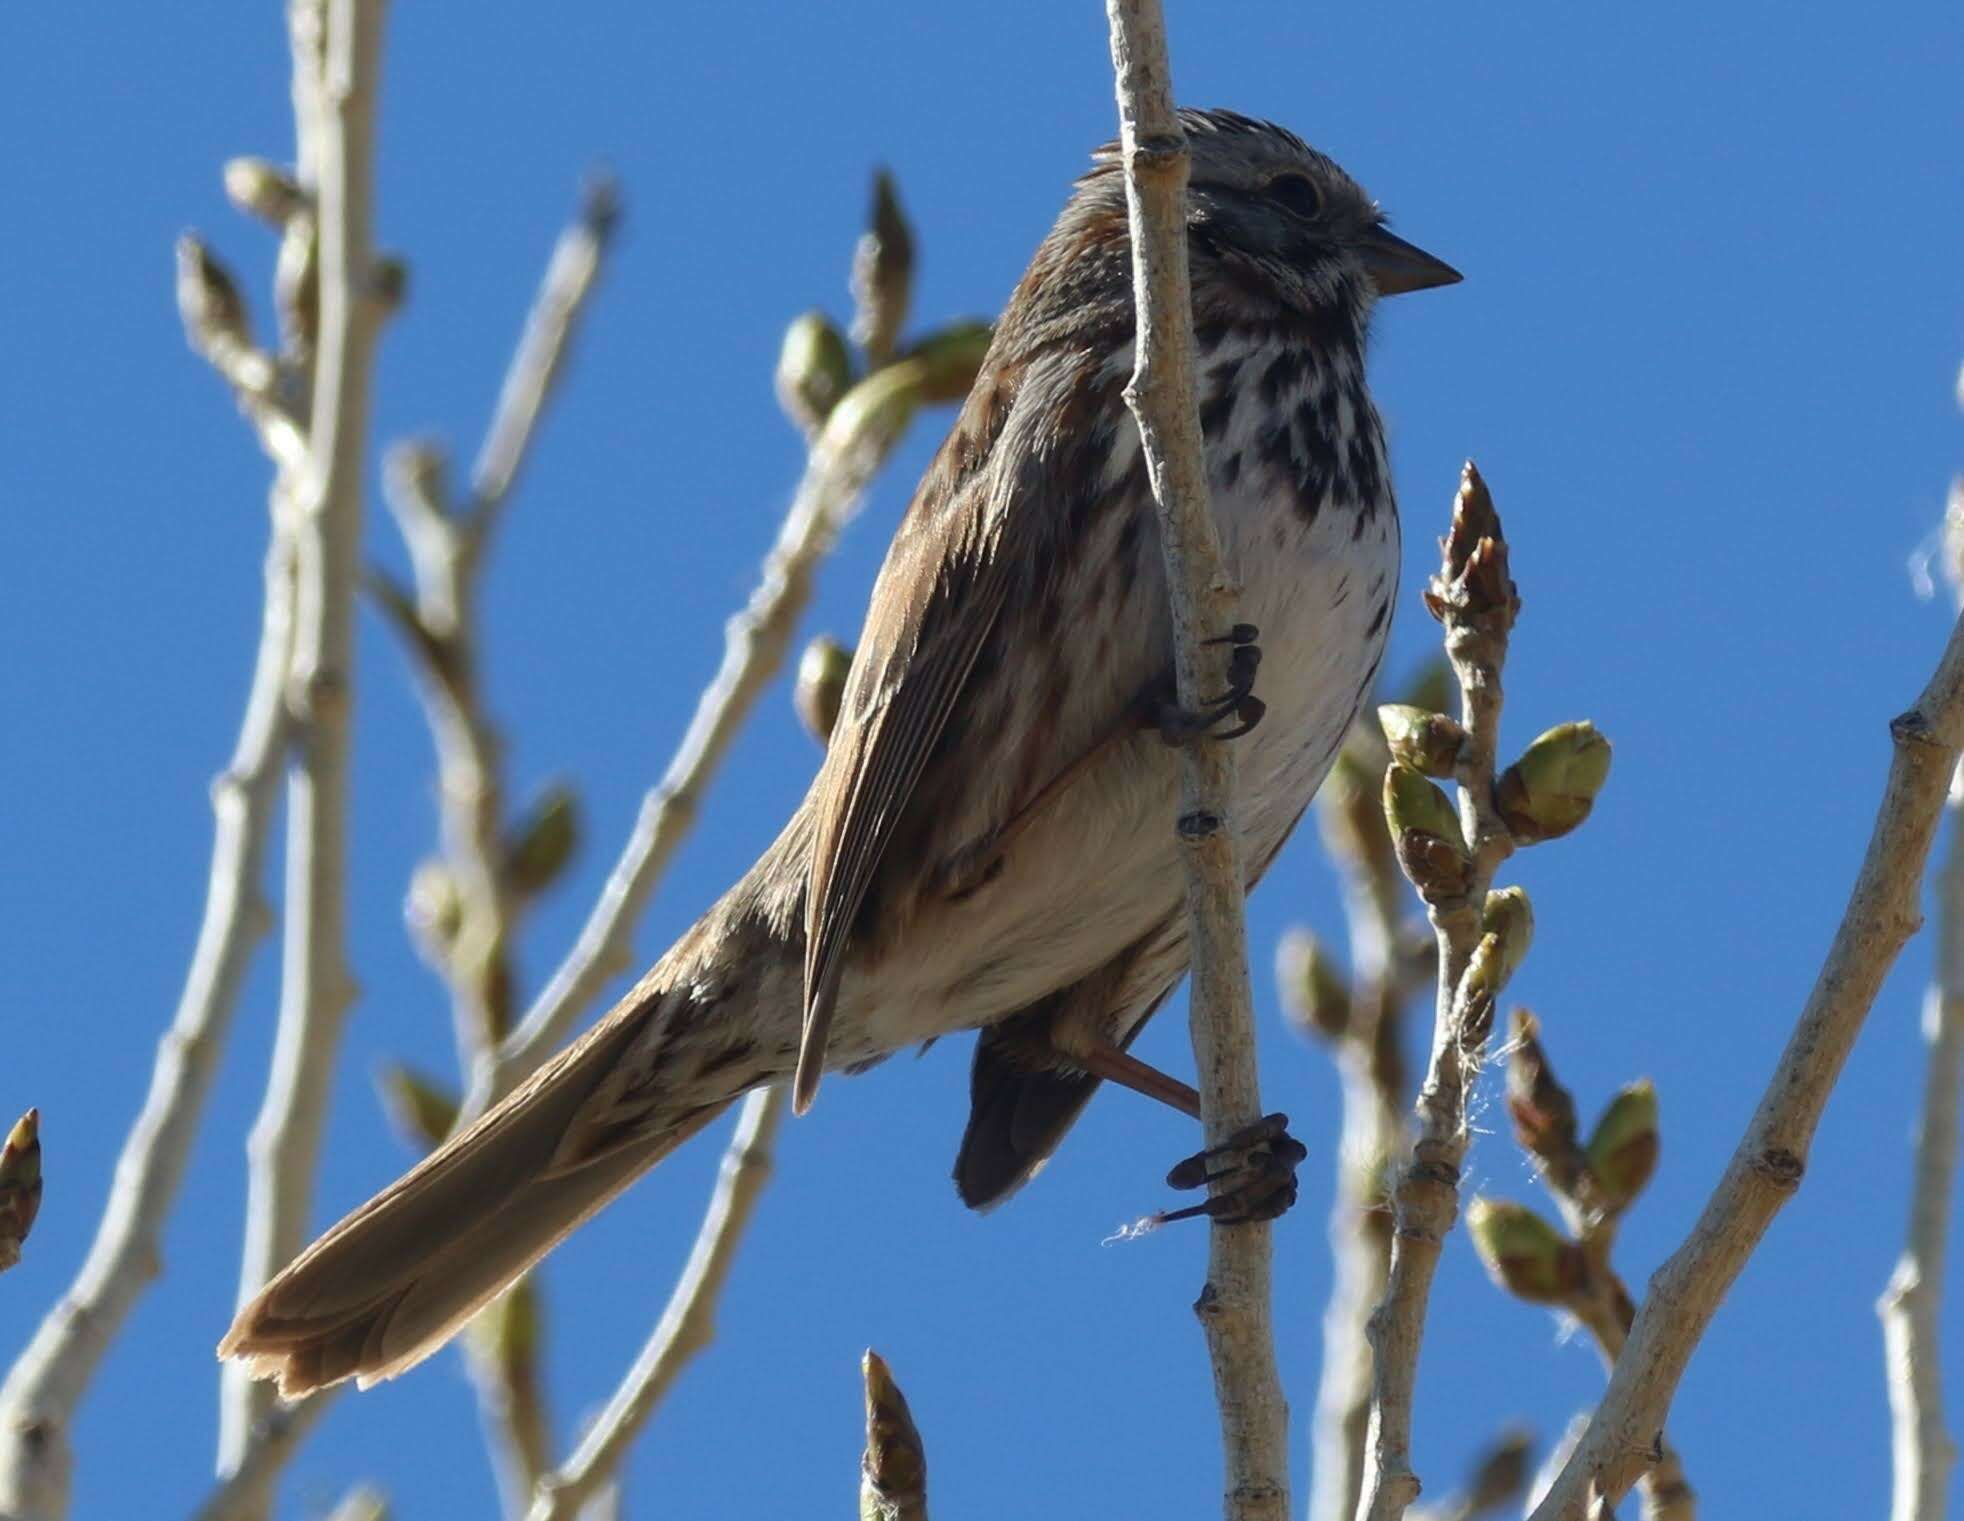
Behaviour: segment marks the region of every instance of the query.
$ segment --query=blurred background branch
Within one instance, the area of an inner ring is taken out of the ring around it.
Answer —
[[[1923,1002],[1922,1033],[1926,1048],[1923,1098],[1917,1125],[1906,1244],[1877,1307],[1883,1326],[1886,1380],[1891,1418],[1892,1490],[1891,1521],[1940,1521],[1946,1514],[1957,1445],[1947,1427],[1943,1405],[1940,1309],[1956,1182],[1960,1083],[1964,1083],[1964,773],[1952,777],[1946,807],[1950,844],[1934,877],[1935,971]],[[1954,597],[1964,604],[1964,477],[1951,484],[1941,540],[1941,568]],[[1964,407],[1964,372],[1959,371],[1958,402]]]

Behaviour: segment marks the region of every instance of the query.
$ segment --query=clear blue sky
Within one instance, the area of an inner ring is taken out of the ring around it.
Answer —
[[[1663,1167],[1621,1245],[1637,1284],[1680,1238],[1738,1135],[1840,910],[1886,766],[1886,722],[1919,689],[1948,623],[1904,573],[1964,455],[1952,386],[1964,345],[1964,212],[1957,154],[1964,26],[1951,6],[1355,7],[1178,4],[1174,71],[1182,99],[1275,117],[1336,155],[1467,282],[1386,311],[1374,365],[1406,513],[1408,554],[1395,666],[1431,646],[1415,596],[1463,456],[1480,460],[1511,530],[1526,609],[1509,674],[1511,737],[1591,715],[1619,746],[1608,795],[1583,834],[1518,859],[1541,931],[1517,984],[1587,1108],[1646,1073],[1664,1104]],[[773,403],[769,374],[784,321],[815,303],[837,312],[871,165],[892,165],[922,242],[919,315],[993,314],[1114,114],[1100,6],[1024,3],[393,9],[381,121],[380,235],[413,261],[412,300],[382,347],[377,437],[427,430],[473,448],[529,294],[583,169],[603,160],[622,178],[629,221],[571,378],[516,501],[488,586],[489,682],[520,792],[561,773],[583,789],[591,845],[524,947],[528,990],[556,962],[648,785],[666,762],[798,473],[802,446]],[[221,199],[223,159],[290,149],[279,7],[125,7],[85,23],[58,6],[12,10],[0,61],[0,195],[11,236],[0,300],[0,711],[9,1039],[0,1110],[43,1109],[48,1199],[24,1263],[0,1284],[0,1355],[11,1356],[80,1261],[190,951],[210,841],[205,789],[234,735],[256,626],[266,469],[219,383],[184,350],[170,294],[172,238],[199,227],[263,299],[271,242]],[[1041,1494],[1053,1514],[1206,1515],[1217,1503],[1216,1439],[1204,1353],[1187,1307],[1202,1278],[1203,1231],[1101,1246],[1112,1226],[1152,1208],[1190,1130],[1122,1093],[1103,1095],[1041,1183],[988,1219],[961,1210],[946,1177],[965,1112],[965,1042],[827,1089],[795,1126],[724,1306],[720,1338],[640,1445],[627,1480],[636,1515],[850,1514],[859,1446],[858,1352],[889,1357],[927,1433],[937,1510],[989,1515]],[[1810,1174],[1706,1339],[1671,1424],[1709,1515],[1876,1513],[1887,1487],[1886,1422],[1874,1301],[1902,1237],[1925,942],[1890,982],[1823,1125]],[[246,1123],[258,1101],[276,994],[270,954],[251,980],[163,1267],[82,1413],[75,1515],[181,1514],[206,1484],[215,1424],[213,1347],[234,1294]],[[361,982],[318,1200],[323,1225],[405,1165],[366,1082],[385,1057],[446,1069],[447,1013],[399,924],[403,884],[433,839],[431,757],[397,650],[367,614],[360,633],[352,953]],[[1504,1420],[1552,1433],[1601,1386],[1592,1352],[1488,1287],[1460,1235],[1448,1245],[1422,1370],[1417,1459],[1436,1495]],[[718,1148],[707,1138],[661,1169],[550,1263],[551,1389],[563,1432],[605,1394],[660,1307],[695,1227]],[[1306,832],[1253,902],[1268,1091],[1312,1148],[1301,1208],[1278,1229],[1282,1368],[1299,1417],[1314,1391],[1336,1095],[1328,1061],[1281,1028],[1264,969],[1287,922],[1340,930],[1330,876]],[[487,1513],[494,1499],[460,1365],[448,1354],[403,1382],[343,1403],[292,1468],[284,1513],[310,1515],[367,1476],[415,1518]],[[649,959],[744,867],[803,789],[815,758],[780,691],[765,701],[638,936]],[[853,634],[877,560],[933,441],[924,429],[896,463],[822,578],[810,629]],[[1488,1082],[1470,1183],[1535,1196]],[[1185,1032],[1168,1016],[1145,1054],[1185,1071]],[[379,510],[369,552],[400,558]]]

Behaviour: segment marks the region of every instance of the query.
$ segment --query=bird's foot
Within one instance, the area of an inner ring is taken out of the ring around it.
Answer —
[[[1294,1205],[1298,1194],[1297,1167],[1308,1155],[1306,1147],[1287,1132],[1288,1117],[1274,1113],[1240,1130],[1219,1145],[1204,1150],[1178,1163],[1167,1175],[1167,1185],[1180,1190],[1223,1185],[1202,1203],[1158,1215],[1154,1223],[1161,1224],[1186,1218],[1207,1217],[1223,1225],[1272,1220]]]
[[[1207,735],[1220,740],[1239,738],[1255,728],[1266,712],[1265,704],[1252,693],[1262,654],[1255,624],[1235,624],[1228,634],[1205,642],[1231,645],[1228,692],[1204,701],[1198,709],[1185,709],[1163,689],[1155,692],[1149,700],[1150,723],[1170,746],[1188,743]],[[1237,720],[1236,727],[1220,731],[1215,727],[1228,717]]]

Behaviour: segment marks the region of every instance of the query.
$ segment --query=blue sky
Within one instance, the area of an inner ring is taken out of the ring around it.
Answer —
[[[1334,154],[1467,283],[1387,310],[1373,365],[1406,514],[1407,562],[1394,669],[1432,646],[1416,598],[1462,457],[1478,459],[1505,515],[1526,608],[1509,671],[1509,736],[1589,715],[1618,745],[1610,788],[1587,830],[1509,866],[1535,898],[1540,934],[1516,985],[1587,1110],[1646,1073],[1664,1106],[1664,1161],[1619,1250],[1635,1284],[1679,1241],[1739,1134],[1841,908],[1887,764],[1886,721],[1919,690],[1948,624],[1904,572],[1964,455],[1952,384],[1964,351],[1964,213],[1957,158],[1964,29],[1953,6],[1332,7],[1186,3],[1172,17],[1179,97],[1277,118]],[[567,387],[519,491],[487,585],[488,681],[520,795],[559,774],[581,787],[590,844],[524,946],[528,990],[555,964],[712,668],[802,461],[769,387],[783,323],[812,304],[845,313],[844,275],[872,164],[891,164],[922,243],[918,320],[995,312],[1114,113],[1100,6],[396,7],[381,110],[380,237],[412,262],[412,300],[382,344],[376,437],[428,432],[473,449],[530,292],[583,170],[604,162],[621,177],[629,219]],[[0,807],[11,1040],[0,1110],[43,1109],[49,1192],[25,1261],[0,1284],[0,1355],[11,1356],[80,1261],[190,950],[210,841],[205,789],[234,735],[256,626],[266,469],[219,383],[184,350],[170,295],[172,239],[200,228],[263,303],[271,241],[222,201],[221,161],[290,147],[278,7],[123,7],[113,24],[46,7],[10,13],[0,63],[0,184],[12,249],[1,290]],[[1107,1247],[1111,1227],[1155,1207],[1190,1130],[1124,1094],[1103,1095],[1041,1183],[987,1219],[964,1213],[945,1178],[965,1113],[966,1047],[954,1042],[843,1084],[785,1134],[778,1174],[727,1294],[718,1339],[641,1443],[627,1477],[633,1513],[726,1517],[852,1505],[859,1441],[858,1352],[889,1358],[926,1432],[937,1509],[980,1515],[1036,1490],[1056,1514],[1204,1515],[1218,1502],[1216,1440],[1203,1346],[1189,1313],[1206,1246],[1198,1228]],[[1849,1514],[1878,1507],[1888,1474],[1876,1298],[1902,1239],[1926,941],[1891,980],[1826,1117],[1810,1171],[1693,1362],[1670,1428],[1711,1514]],[[74,1514],[181,1514],[205,1488],[216,1421],[212,1354],[235,1287],[245,1128],[259,1097],[277,989],[270,954],[250,982],[163,1267],[81,1413]],[[402,887],[433,839],[431,757],[398,651],[364,613],[358,681],[352,952],[360,983],[318,1196],[323,1225],[403,1167],[366,1080],[386,1057],[446,1070],[446,1007],[400,928]],[[1461,1235],[1448,1245],[1422,1364],[1417,1463],[1437,1495],[1499,1424],[1524,1419],[1548,1438],[1601,1387],[1589,1348],[1489,1288]],[[694,1230],[719,1148],[707,1138],[672,1160],[550,1262],[551,1382],[562,1433],[603,1398],[660,1307]],[[1279,1323],[1286,1388],[1306,1419],[1317,1366],[1336,1090],[1326,1058],[1281,1028],[1265,966],[1286,923],[1341,930],[1330,874],[1306,832],[1252,904],[1267,1092],[1312,1149],[1301,1208],[1278,1228]],[[343,1403],[290,1470],[284,1513],[315,1514],[370,1477],[411,1516],[485,1514],[494,1497],[457,1359],[446,1355],[401,1383]],[[764,702],[638,935],[650,960],[772,836],[816,759],[780,690]],[[854,633],[877,560],[934,441],[931,420],[900,455],[822,576],[809,629]],[[1535,1197],[1488,1081],[1470,1183]],[[1185,1032],[1167,1016],[1143,1053],[1186,1071]],[[401,558],[378,508],[369,553]]]

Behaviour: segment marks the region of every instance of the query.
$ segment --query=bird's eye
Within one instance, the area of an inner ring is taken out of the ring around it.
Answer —
[[[1271,198],[1296,215],[1307,218],[1316,216],[1321,211],[1322,197],[1316,186],[1306,175],[1291,173],[1279,176],[1268,184],[1268,192]]]

